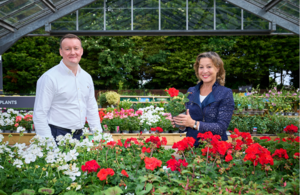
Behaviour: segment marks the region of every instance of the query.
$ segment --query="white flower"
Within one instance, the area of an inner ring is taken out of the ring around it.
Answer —
[[[31,162],[35,162],[36,158],[36,155],[29,153],[28,153],[22,157],[25,157],[25,162],[26,164],[30,164]]]
[[[77,130],[73,129],[71,130],[72,134],[76,132],[75,131]]]
[[[20,167],[24,164],[23,163],[21,160],[17,159],[13,161],[15,162],[12,164],[18,168],[22,168]]]
[[[81,174],[81,172],[80,172],[78,167],[76,167],[76,163],[73,163],[73,165],[71,164],[69,165],[67,170],[63,172],[63,174],[68,175],[72,180],[73,182],[76,178],[76,176],[80,176]]]
[[[4,169],[4,167],[0,165],[0,168]]]
[[[0,142],[3,142],[1,141],[5,138],[4,137],[1,133],[0,136]],[[1,130],[1,132],[2,132],[2,131]]]
[[[77,156],[80,154],[75,150],[77,149],[72,149],[74,150],[70,150],[70,153],[69,151],[65,157],[65,161],[67,162],[73,160],[77,160]]]
[[[24,130],[26,129],[20,126],[17,128],[17,131],[18,133],[26,131]]]

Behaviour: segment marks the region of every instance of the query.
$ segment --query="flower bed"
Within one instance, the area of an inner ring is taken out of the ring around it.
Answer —
[[[72,140],[69,134],[64,137],[57,137],[58,145],[56,149],[54,140],[45,140],[35,136],[31,144],[27,149],[24,144],[17,144],[11,147],[1,141],[0,148],[0,194],[10,194],[27,190],[28,194],[40,193],[49,194],[162,194],[290,194],[299,194],[299,138],[294,135],[298,130],[296,126],[290,125],[285,128],[284,133],[278,134],[279,138],[273,141],[266,137],[260,139],[251,137],[250,133],[240,132],[236,129],[231,134],[232,142],[219,141],[220,137],[207,133],[203,134],[199,133],[198,137],[202,139],[203,144],[198,148],[193,148],[194,138],[185,138],[173,144],[173,149],[164,149],[162,146],[167,144],[165,138],[158,133],[145,139],[142,134],[137,138],[130,138],[112,141],[110,134],[103,135],[97,134],[92,142],[85,138],[80,141]],[[176,148],[179,160],[172,156],[175,150]]]

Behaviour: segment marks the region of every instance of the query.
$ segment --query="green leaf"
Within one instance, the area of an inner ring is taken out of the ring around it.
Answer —
[[[51,188],[40,188],[38,191],[39,193],[44,194],[54,194],[55,190]]]
[[[109,188],[107,190],[103,191],[105,195],[119,195],[123,193],[122,189],[117,186]]]
[[[3,192],[5,191],[0,190],[0,195],[7,195],[7,193]]]

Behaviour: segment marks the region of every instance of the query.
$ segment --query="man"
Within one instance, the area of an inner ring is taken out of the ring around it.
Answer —
[[[72,138],[80,139],[86,118],[92,131],[95,129],[102,130],[98,113],[98,108],[94,94],[94,87],[92,79],[90,75],[80,67],[78,63],[80,62],[83,51],[80,38],[72,34],[68,34],[63,36],[60,42],[60,54],[63,58],[60,63],[43,74],[39,79],[37,83],[36,95],[34,109],[33,117],[36,133],[42,137],[54,137],[55,140],[58,135],[64,135],[75,130]]]

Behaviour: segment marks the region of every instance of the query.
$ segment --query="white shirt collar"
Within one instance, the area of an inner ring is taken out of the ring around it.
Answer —
[[[66,74],[72,73],[72,69],[71,71],[64,63],[63,60],[61,60],[59,65],[65,73],[68,73]],[[81,70],[81,68],[79,64],[78,65],[77,74],[75,75],[80,74]]]

